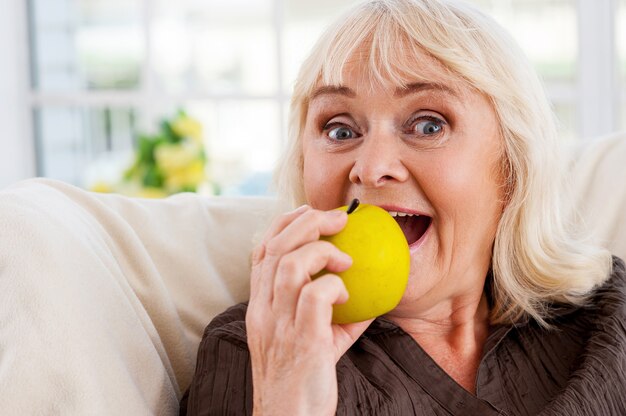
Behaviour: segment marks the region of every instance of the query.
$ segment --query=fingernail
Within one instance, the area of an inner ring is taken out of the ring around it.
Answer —
[[[347,264],[352,264],[353,261],[351,256],[344,252],[341,252],[342,261]]]

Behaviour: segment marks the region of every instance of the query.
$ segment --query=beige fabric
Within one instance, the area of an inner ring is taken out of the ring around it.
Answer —
[[[59,182],[47,180],[30,180],[0,192],[0,414],[22,415],[39,414],[88,415],[153,414],[176,415],[179,396],[188,384],[194,369],[196,349],[203,329],[212,317],[230,305],[246,299],[248,292],[249,256],[254,236],[260,234],[274,213],[280,211],[274,200],[263,198],[207,198],[186,194],[159,201],[129,199],[117,196],[92,194]],[[617,254],[626,259],[626,135],[605,138],[580,146],[573,152],[572,175],[582,214],[595,236]]]
[[[618,133],[577,145],[573,150],[570,164],[572,183],[581,219],[597,242],[606,247],[614,254],[626,260],[626,133]]]
[[[232,304],[245,300],[248,293],[248,260],[253,233],[262,228],[276,202],[265,198],[204,198],[189,194],[176,196],[163,201],[137,200],[110,195],[91,194],[65,184],[48,180],[30,180],[0,193],[0,413],[8,415],[119,415],[178,414],[178,400],[190,381],[195,365],[195,354],[203,329],[212,317]]]

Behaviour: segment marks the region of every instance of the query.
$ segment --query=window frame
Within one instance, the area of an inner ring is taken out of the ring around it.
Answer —
[[[619,128],[619,111],[621,106],[626,104],[625,93],[621,92],[618,74],[618,54],[615,27],[615,22],[619,5],[617,0],[607,0],[598,2],[593,0],[577,0],[578,9],[579,71],[577,98],[578,117],[579,123],[578,128],[579,136],[582,140],[591,139],[614,132]]]
[[[37,172],[35,160],[35,143],[32,125],[31,103],[28,98],[29,84],[29,49],[22,47],[28,44],[27,17],[25,3],[19,0],[8,0],[3,6],[3,12],[0,18],[0,36],[3,53],[2,62],[4,68],[0,82],[0,109],[2,109],[0,116],[0,179],[0,189],[17,181],[35,176]]]

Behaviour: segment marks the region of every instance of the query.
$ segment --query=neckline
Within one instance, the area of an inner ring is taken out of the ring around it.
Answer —
[[[450,413],[454,415],[480,414],[487,416],[501,415],[505,412],[480,397],[477,383],[477,395],[472,394],[459,384],[439,366],[435,360],[408,334],[400,327],[386,318],[378,317],[370,326],[364,335],[370,338],[376,338],[380,346],[386,353],[403,371],[407,376],[413,380],[428,394]],[[485,359],[495,351],[500,343],[515,325],[501,325],[492,327],[485,343],[477,375],[484,364]]]

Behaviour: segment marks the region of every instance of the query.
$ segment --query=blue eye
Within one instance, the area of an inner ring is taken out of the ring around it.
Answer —
[[[342,140],[351,139],[356,137],[356,133],[351,129],[349,127],[341,126],[340,127],[336,127],[331,129],[328,133],[328,135],[331,139],[338,140]]]
[[[420,138],[428,138],[428,139],[440,136],[444,133],[444,129],[447,124],[442,118],[430,114],[426,114],[423,112],[419,112],[408,120],[405,126],[405,133]]]
[[[433,120],[423,120],[415,124],[414,131],[419,134],[426,135],[435,135],[441,132],[442,128],[441,122]]]

